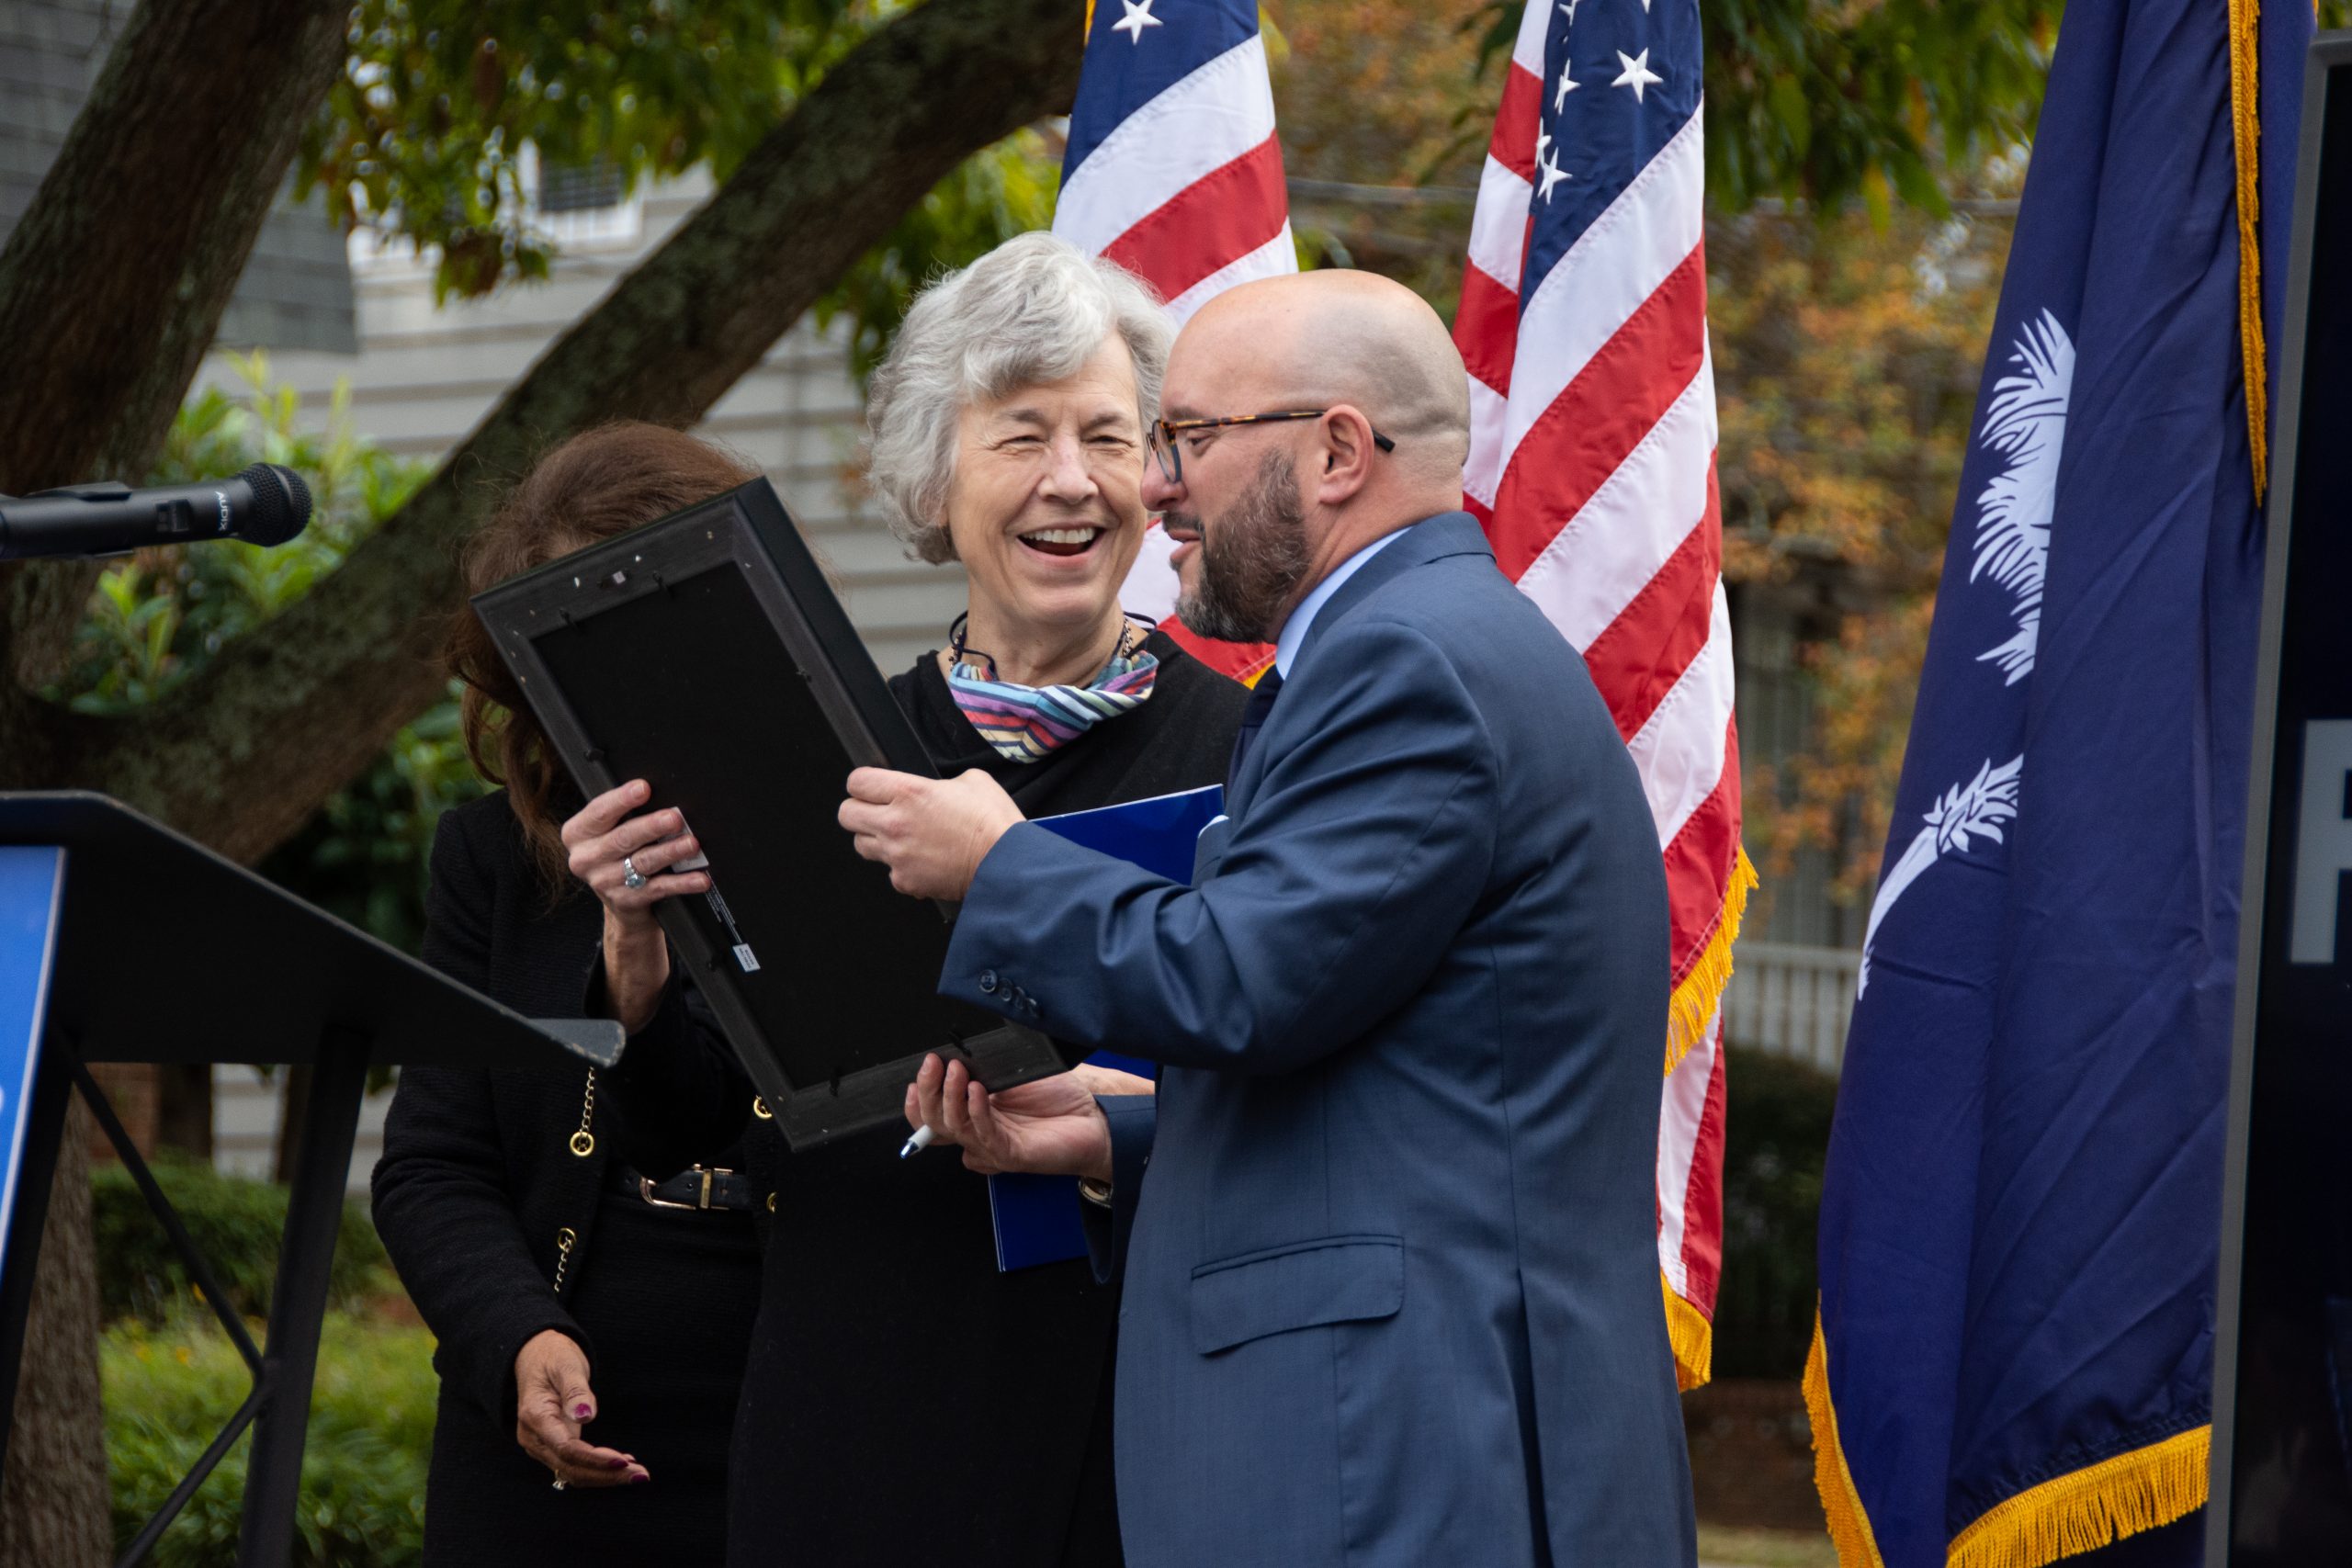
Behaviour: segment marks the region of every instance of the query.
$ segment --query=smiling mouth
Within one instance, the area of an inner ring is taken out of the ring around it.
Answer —
[[[1035,530],[1017,536],[1023,545],[1038,553],[1065,558],[1085,555],[1108,530],[1095,526],[1072,526]]]

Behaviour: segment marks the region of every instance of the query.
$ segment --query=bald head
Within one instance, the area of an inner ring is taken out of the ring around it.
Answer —
[[[1331,269],[1265,279],[1235,287],[1214,299],[1187,323],[1175,352],[1194,363],[1187,378],[1248,393],[1252,408],[1354,406],[1396,444],[1396,464],[1417,479],[1457,491],[1469,445],[1468,382],[1463,361],[1438,313],[1410,289],[1374,273]]]
[[[1178,545],[1179,615],[1204,636],[1240,640],[1273,638],[1313,588],[1378,539],[1461,506],[1469,422],[1467,372],[1439,317],[1412,291],[1375,275],[1333,269],[1244,284],[1217,296],[1187,322],[1170,353],[1163,390],[1162,413],[1171,424],[1202,423],[1171,440],[1167,461],[1147,468],[1144,497]],[[1243,416],[1309,412],[1315,420],[1263,421]]]

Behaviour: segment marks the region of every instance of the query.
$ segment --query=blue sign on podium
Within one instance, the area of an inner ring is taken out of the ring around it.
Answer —
[[[64,849],[49,847],[0,847],[0,1270],[4,1269],[27,1132],[27,1115],[39,1063],[41,1032],[63,882]]]

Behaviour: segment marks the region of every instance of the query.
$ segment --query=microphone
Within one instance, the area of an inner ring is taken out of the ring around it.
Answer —
[[[0,560],[121,554],[141,547],[232,537],[266,547],[282,544],[300,534],[310,518],[313,503],[306,482],[290,468],[258,462],[232,478],[138,491],[113,480],[46,491],[22,499],[0,496]]]

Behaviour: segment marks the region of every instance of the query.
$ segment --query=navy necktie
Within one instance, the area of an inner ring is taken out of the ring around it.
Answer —
[[[1269,666],[1252,688],[1235,740],[1227,778],[1228,789],[1238,777],[1245,758],[1280,694],[1283,681],[1278,670]]]

